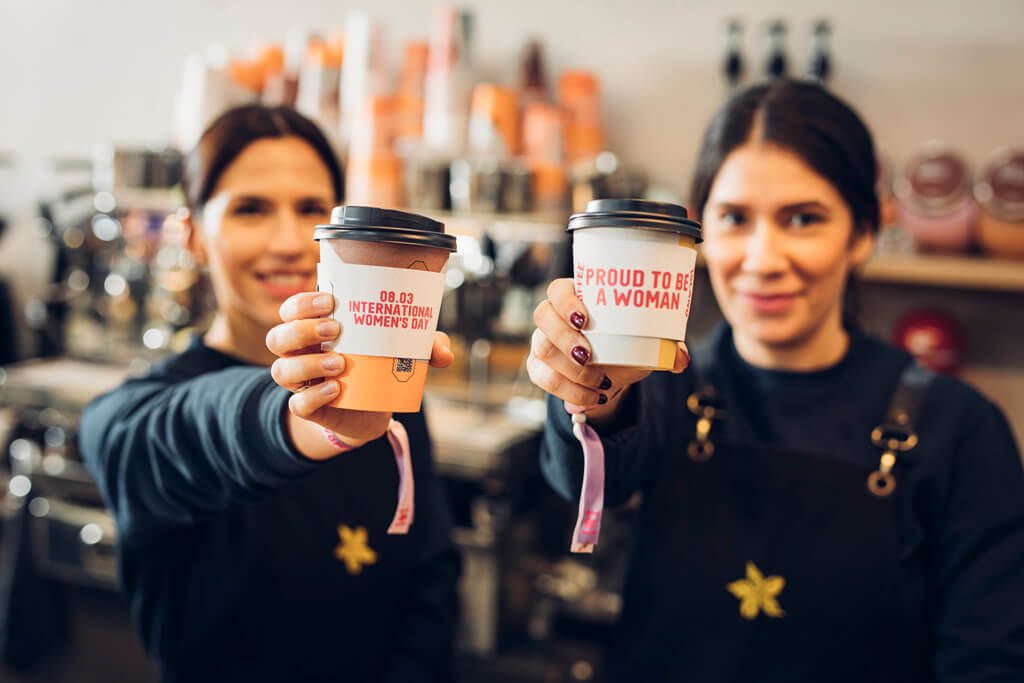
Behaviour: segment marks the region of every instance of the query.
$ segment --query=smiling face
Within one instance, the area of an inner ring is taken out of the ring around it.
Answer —
[[[315,290],[319,248],[313,237],[314,225],[327,222],[335,199],[330,172],[313,148],[299,137],[262,138],[248,145],[225,170],[200,214],[193,217],[192,245],[199,258],[208,262],[220,313],[231,327],[265,332],[280,322],[279,307],[290,295]]]
[[[772,144],[749,142],[731,152],[716,175],[703,212],[704,243],[702,247],[716,298],[732,328],[737,347],[745,357],[744,349],[760,349],[757,358],[770,358],[773,351],[825,344],[846,344],[842,324],[842,303],[845,284],[851,268],[867,259],[874,241],[869,231],[854,231],[851,211],[835,187],[795,154]],[[828,349],[806,348],[809,357],[829,358]]]

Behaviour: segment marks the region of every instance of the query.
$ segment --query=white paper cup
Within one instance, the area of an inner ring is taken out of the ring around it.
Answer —
[[[572,215],[569,225],[573,238],[575,290],[588,311],[587,323],[583,331],[592,348],[591,363],[668,371],[673,367],[678,342],[684,340],[692,299],[697,242],[701,241],[701,225],[687,216],[686,208],[678,205],[638,200],[611,199],[589,201],[584,213]]]

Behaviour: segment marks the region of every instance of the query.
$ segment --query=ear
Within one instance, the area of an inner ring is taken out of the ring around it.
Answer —
[[[865,225],[862,229],[856,231],[852,237],[849,248],[851,265],[855,267],[861,265],[867,261],[873,253],[876,241],[876,236],[874,231],[870,227]]]
[[[185,247],[192,255],[197,264],[205,266],[208,262],[206,247],[206,242],[202,232],[201,227],[196,225],[193,219],[193,215],[191,211],[187,211],[182,219],[183,233],[183,242]]]

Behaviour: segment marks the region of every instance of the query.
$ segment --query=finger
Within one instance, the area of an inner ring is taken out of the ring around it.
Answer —
[[[436,332],[435,335],[431,354],[430,363],[431,367],[443,368],[448,367],[454,360],[454,354],[451,349],[451,342],[449,336],[443,332]]]
[[[550,341],[540,329],[536,329],[531,339],[531,354],[559,373],[578,384],[601,391],[608,391],[612,386],[612,379],[606,375],[602,368],[594,366],[584,366],[567,356]]]
[[[305,419],[312,419],[317,412],[326,406],[340,394],[340,383],[334,379],[328,379],[322,383],[301,392],[293,394],[289,399],[288,403],[290,412],[298,417]]]
[[[311,380],[333,377],[342,373],[345,368],[345,358],[341,354],[333,353],[315,353],[289,357],[279,358],[271,365],[271,373],[274,380],[281,386],[291,391],[297,391],[308,385]]]
[[[690,355],[687,347],[684,342],[679,342],[672,371],[675,375],[681,373],[690,365]]]
[[[554,308],[564,320],[577,329],[584,329],[587,323],[587,310],[575,293],[574,284],[572,278],[562,278],[553,281],[549,286],[547,292],[548,299]]]
[[[550,300],[545,300],[534,311],[534,321],[537,327],[552,344],[564,354],[575,361],[578,365],[583,366],[589,362],[592,354],[590,344],[579,330],[571,326],[555,309]]]
[[[340,335],[340,326],[337,321],[327,318],[325,319],[299,319],[277,325],[269,331],[266,340],[267,348],[276,355],[281,356],[294,355],[309,347],[317,347],[323,342],[334,340]]]
[[[527,360],[527,370],[532,382],[543,390],[570,403],[583,406],[602,405],[608,401],[606,394],[574,382],[531,354]]]
[[[330,313],[334,307],[334,297],[324,292],[305,292],[289,297],[281,306],[279,311],[282,321],[287,322],[300,319],[321,317]]]

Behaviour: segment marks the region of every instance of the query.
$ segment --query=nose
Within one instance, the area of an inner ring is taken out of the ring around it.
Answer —
[[[270,251],[276,255],[292,258],[298,258],[311,251],[315,251],[315,243],[313,239],[313,226],[309,220],[305,220],[291,208],[282,208],[278,213],[278,219],[275,223],[274,232],[269,241]]]
[[[768,220],[763,218],[758,220],[753,231],[749,235],[746,240],[744,256],[741,266],[744,272],[762,276],[769,276],[781,273],[785,270],[787,261],[785,256],[784,243],[784,235]]]

